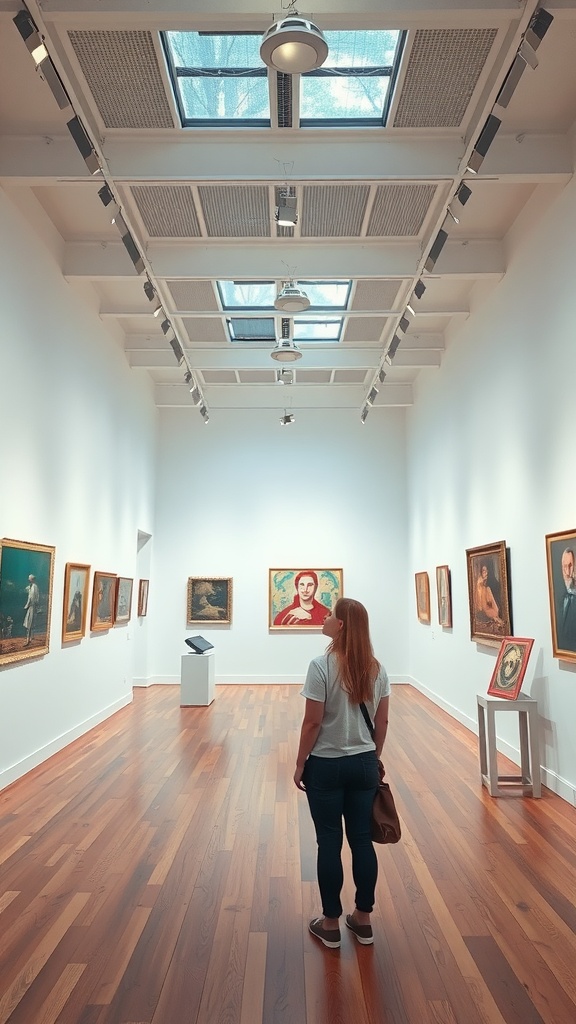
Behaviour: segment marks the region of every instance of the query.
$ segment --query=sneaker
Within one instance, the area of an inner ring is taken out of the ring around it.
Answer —
[[[324,945],[330,948],[339,948],[341,944],[341,935],[339,929],[323,929],[322,924],[323,918],[316,918],[309,922],[309,930],[315,937],[319,938]]]
[[[354,934],[358,942],[364,945],[368,945],[373,943],[373,933],[371,925],[360,925],[356,923],[351,915],[347,915],[345,921],[346,925]]]

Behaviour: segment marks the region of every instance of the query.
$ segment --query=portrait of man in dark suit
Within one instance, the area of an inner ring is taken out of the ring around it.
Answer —
[[[550,535],[547,539],[549,582],[551,588],[550,603],[551,607],[554,654],[559,655],[566,652],[570,660],[576,660],[576,534],[561,534],[559,535]]]

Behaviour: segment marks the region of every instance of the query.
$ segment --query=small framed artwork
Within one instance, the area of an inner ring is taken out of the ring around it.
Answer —
[[[138,596],[138,602],[137,613],[138,617],[146,616],[147,610],[149,587],[149,579],[139,579]]]
[[[448,628],[452,627],[451,577],[448,565],[436,566],[436,579],[437,595],[438,617],[439,625],[444,628]]]
[[[114,625],[126,623],[130,620],[131,613],[133,582],[133,578],[118,577],[116,589],[114,623]]]
[[[269,569],[269,629],[302,629],[319,630],[339,599],[343,594],[343,570],[322,568],[310,569]]]
[[[529,638],[505,637],[502,641],[493,674],[487,691],[488,695],[501,697],[512,700],[516,699],[520,692],[534,640]]]
[[[429,624],[431,620],[430,605],[430,594],[429,577],[427,572],[419,572],[415,574],[416,597],[418,620],[423,623]]]
[[[186,621],[188,626],[216,623],[230,625],[232,617],[232,578],[217,577],[213,578],[197,577],[189,577],[187,587],[187,602]]]
[[[29,659],[48,653],[55,551],[56,547],[2,538],[0,542],[0,665]]]
[[[466,550],[471,639],[480,642],[495,646],[505,637],[512,633],[512,627],[507,552],[505,542],[501,541],[491,544]]]
[[[548,583],[553,653],[554,657],[567,661],[576,661],[576,529],[547,535],[546,540]]]
[[[86,624],[89,589],[90,565],[75,563],[66,563],[64,585],[62,632],[62,643],[76,641],[84,637],[86,629]]]
[[[114,623],[117,576],[113,574],[102,572],[95,572],[93,583],[91,615],[91,631],[102,631],[110,629]]]

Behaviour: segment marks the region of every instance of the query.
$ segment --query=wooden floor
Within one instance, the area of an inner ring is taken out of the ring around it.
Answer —
[[[179,709],[179,687],[136,689],[134,703],[0,794],[0,1024],[403,1024],[573,1024],[576,1020],[576,810],[545,789],[542,801],[513,796],[493,800],[480,785],[476,738],[409,686],[394,686],[385,759],[403,819],[403,840],[396,848],[380,847],[374,947],[360,947],[345,928],[341,950],[327,950],[307,933],[307,920],[320,910],[315,879],[315,844],[305,798],[291,782],[303,702],[297,686],[219,687],[212,707]],[[347,879],[344,905],[352,910],[352,890]]]

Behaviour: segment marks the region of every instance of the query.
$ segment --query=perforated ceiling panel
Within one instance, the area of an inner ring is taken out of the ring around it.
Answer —
[[[105,126],[109,128],[174,128],[174,121],[167,98],[154,47],[152,33],[145,31],[69,31],[69,38]]]
[[[151,237],[199,237],[201,233],[191,190],[188,186],[178,186],[133,186],[131,190],[146,229]]]
[[[364,280],[357,282],[352,306],[352,310],[393,310],[399,289],[403,282],[382,279],[370,281]]]
[[[496,35],[496,29],[463,29],[433,29],[420,30],[416,33],[394,121],[394,127],[458,127],[462,122],[476,84],[485,64]]]
[[[339,185],[312,185],[304,187],[303,192],[301,227],[301,234],[305,237],[360,237],[370,186],[358,185],[349,186]]]
[[[297,374],[297,384],[329,384],[331,380],[331,371],[327,370],[313,369],[309,370],[303,369],[298,369]]]
[[[365,380],[367,371],[359,369],[342,369],[338,370],[335,370],[333,380],[335,384],[363,384]]]
[[[203,370],[203,376],[204,382],[208,385],[233,384],[237,383],[237,379],[235,371],[231,370]]]
[[[367,229],[367,236],[417,236],[436,193],[436,186],[429,184],[389,184],[378,186]]]
[[[275,371],[274,369],[268,370],[249,370],[242,370],[238,372],[240,382],[246,384],[274,384],[276,380]]]
[[[208,237],[270,237],[270,215],[267,186],[199,186],[199,194],[205,220]]]
[[[183,323],[191,342],[196,343],[208,342],[213,343],[224,342],[228,341],[220,318],[198,318],[183,318]]]
[[[212,284],[206,281],[188,280],[167,281],[168,287],[172,296],[176,310],[217,311],[218,307]]]
[[[383,317],[349,317],[343,339],[346,342],[353,343],[378,341],[387,323],[387,318]]]

